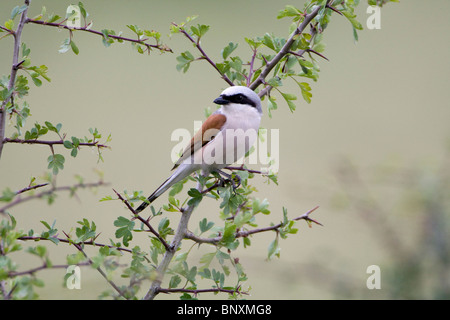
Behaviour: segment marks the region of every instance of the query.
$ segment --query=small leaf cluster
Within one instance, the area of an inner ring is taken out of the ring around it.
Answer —
[[[89,130],[90,136],[86,136],[82,138],[72,136],[70,139],[66,139],[66,134],[61,133],[62,124],[53,125],[50,121],[45,121],[44,125],[37,123],[35,123],[34,127],[25,132],[24,138],[25,142],[33,143],[33,140],[37,140],[50,132],[56,133],[59,139],[55,141],[48,141],[44,143],[50,145],[52,153],[47,159],[48,165],[48,169],[50,169],[54,175],[58,174],[60,170],[64,169],[65,157],[61,154],[54,153],[53,145],[62,143],[65,148],[71,150],[70,155],[75,158],[78,154],[80,148],[80,144],[87,144],[93,146],[98,145],[102,135],[98,132],[97,128],[90,128]],[[100,147],[98,147],[98,161],[103,161],[103,158]],[[106,142],[112,141],[110,135],[106,140]]]
[[[19,271],[19,266],[13,259],[11,254],[16,252],[23,251],[34,256],[38,257],[41,262],[42,268],[52,268],[52,263],[48,257],[47,247],[43,245],[29,246],[24,249],[23,242],[19,239],[25,235],[25,233],[17,229],[17,222],[13,216],[8,215],[8,219],[2,219],[0,222],[0,238],[2,243],[1,247],[0,262],[0,280],[3,284],[2,290],[11,289],[7,292],[3,290],[3,298],[14,299],[24,299],[22,300],[36,299],[38,296],[35,291],[36,288],[40,288],[44,286],[44,282],[40,279],[34,276],[33,272],[27,272]],[[42,232],[42,237],[52,238],[53,234],[52,230]],[[31,229],[28,234],[34,233]]]

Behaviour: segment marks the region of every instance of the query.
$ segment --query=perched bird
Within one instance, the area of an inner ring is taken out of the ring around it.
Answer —
[[[234,163],[245,155],[257,139],[262,113],[261,100],[255,92],[245,86],[233,86],[224,90],[214,102],[222,106],[207,118],[183,152],[181,156],[172,169],[176,169],[169,178],[148,197],[148,201],[144,202],[135,210],[140,212],[173,185],[198,170],[202,170],[202,174],[206,176],[210,173],[215,171],[219,172],[223,168]]]

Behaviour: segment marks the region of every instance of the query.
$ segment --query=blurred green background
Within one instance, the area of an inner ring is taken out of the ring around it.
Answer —
[[[450,298],[449,200],[450,180],[449,152],[450,120],[449,18],[450,2],[446,0],[423,1],[410,0],[386,5],[381,12],[381,30],[366,29],[367,3],[361,0],[357,15],[365,30],[359,33],[359,42],[355,45],[350,24],[344,17],[334,15],[324,35],[326,61],[319,59],[321,69],[319,81],[311,83],[313,98],[309,105],[303,101],[297,85],[287,84],[286,91],[298,94],[297,110],[292,114],[279,97],[279,108],[270,120],[265,114],[262,127],[280,129],[280,159],[279,186],[264,184],[262,178],[257,177],[252,181],[259,189],[258,198],[269,198],[272,214],[261,221],[260,226],[281,221],[283,205],[291,217],[298,216],[317,205],[321,207],[311,216],[325,225],[309,227],[303,222],[298,223],[299,233],[281,242],[281,258],[266,262],[267,248],[274,235],[270,233],[254,235],[251,248],[236,252],[247,273],[252,299],[417,298]],[[21,228],[41,230],[40,220],[55,221],[59,230],[70,231],[82,217],[94,220],[102,233],[97,241],[107,243],[114,235],[113,222],[117,216],[129,214],[118,201],[99,202],[100,198],[113,194],[112,190],[143,190],[149,194],[168,176],[171,165],[170,152],[175,143],[169,140],[175,128],[193,129],[193,120],[204,120],[203,111],[227,85],[206,62],[194,63],[186,75],[176,71],[176,55],[193,47],[181,36],[166,37],[171,22],[182,22],[187,16],[200,15],[195,22],[212,26],[201,43],[213,59],[219,60],[221,49],[230,42],[239,42],[238,53],[244,58],[251,56],[243,37],[261,36],[267,32],[287,37],[288,20],[276,20],[277,13],[287,4],[303,7],[303,1],[152,1],[84,0],[84,4],[97,31],[105,28],[126,32],[126,24],[162,31],[164,41],[176,53],[139,55],[127,44],[115,44],[105,49],[100,37],[77,32],[74,39],[80,50],[80,55],[58,53],[59,46],[68,35],[66,30],[27,24],[22,39],[31,50],[32,64],[47,64],[52,81],[37,88],[32,85],[28,100],[33,115],[26,126],[45,121],[63,124],[63,132],[76,136],[88,135],[89,127],[97,127],[104,136],[112,135],[111,150],[104,151],[104,162],[97,163],[96,153],[84,148],[75,160],[67,154],[65,168],[58,178],[58,185],[72,184],[76,173],[91,181],[98,179],[95,170],[101,170],[110,186],[91,191],[83,190],[73,199],[62,193],[51,207],[43,201],[23,204],[12,212]],[[0,188],[22,189],[31,177],[44,175],[49,153],[48,147],[6,144],[0,163]],[[108,286],[98,273],[84,268],[82,272],[82,290],[69,290],[63,286],[64,270],[43,271],[37,275],[46,281],[46,287],[38,291],[42,299],[93,299]],[[70,1],[32,0],[29,17],[39,14],[42,6],[63,16]],[[202,217],[214,220],[218,213],[218,203],[203,201],[189,224],[194,228]],[[12,52],[12,38],[0,40],[0,74],[9,74]],[[381,270],[381,290],[368,290],[366,268],[377,264]],[[47,243],[53,263],[65,263],[65,253],[75,253],[75,248]],[[0,22],[9,19],[11,10],[22,1],[2,0],[0,4]],[[22,270],[38,265],[39,260],[17,255]],[[208,248],[203,246],[192,256],[194,262]],[[145,248],[148,241],[143,237],[137,241]],[[227,298],[204,295],[203,298]],[[6,135],[11,135],[14,129],[10,127]],[[175,295],[160,298],[179,298]]]

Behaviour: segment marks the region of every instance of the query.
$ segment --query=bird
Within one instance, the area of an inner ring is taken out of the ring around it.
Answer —
[[[256,141],[262,116],[261,100],[257,93],[245,86],[229,86],[213,102],[221,107],[208,117],[186,147],[172,169],[174,172],[135,210],[138,214],[154,201],[173,185],[195,172],[201,170],[203,177],[215,172],[225,174],[220,170],[242,159]]]

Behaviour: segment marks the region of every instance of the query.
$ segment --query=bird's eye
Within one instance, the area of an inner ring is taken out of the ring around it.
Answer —
[[[241,102],[241,100],[242,102],[244,98],[243,95],[239,94],[238,96],[237,94],[237,101]]]

